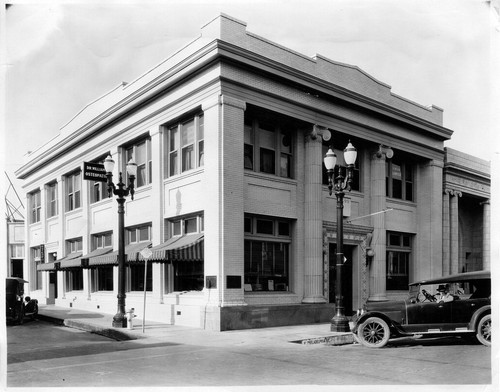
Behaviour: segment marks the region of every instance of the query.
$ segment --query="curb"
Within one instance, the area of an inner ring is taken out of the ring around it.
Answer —
[[[323,337],[311,338],[296,340],[290,342],[304,345],[323,344],[330,346],[346,345],[355,343],[354,335],[351,333],[341,333],[336,335]]]
[[[137,337],[117,329],[113,328],[109,328],[92,325],[88,323],[76,320],[66,319],[67,320],[54,317],[41,314],[38,314],[38,318],[43,320],[57,325],[64,326],[81,330],[85,331],[110,338],[119,341],[136,340]]]

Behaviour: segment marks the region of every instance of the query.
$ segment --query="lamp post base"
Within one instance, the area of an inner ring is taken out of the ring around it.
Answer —
[[[331,321],[331,331],[334,332],[350,332],[349,322],[346,316],[334,316]]]
[[[112,325],[113,328],[126,328],[127,326],[127,319],[125,313],[118,313],[114,315]]]

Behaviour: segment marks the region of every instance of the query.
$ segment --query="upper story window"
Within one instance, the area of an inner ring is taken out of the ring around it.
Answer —
[[[143,139],[136,142],[132,145],[130,145],[125,148],[125,160],[124,164],[125,166],[133,157],[137,166],[137,173],[135,183],[135,187],[138,188],[150,184],[152,181],[152,164],[151,141],[149,138]],[[126,174],[126,169],[122,171]],[[127,183],[128,181],[128,174],[127,176]]]
[[[350,139],[338,133],[334,133],[331,140],[328,142],[323,142],[322,149],[322,157],[325,156],[329,148],[336,154],[337,160],[337,165],[335,168],[335,177],[337,174],[338,166],[342,166],[342,173],[345,177],[345,169],[346,165],[344,157],[344,151],[343,151],[348,144]],[[351,185],[351,190],[357,191],[361,191],[361,183],[360,179],[361,173],[360,169],[362,160],[362,155],[360,152],[361,146],[359,142],[352,141],[352,143],[358,150],[357,158],[354,164],[353,177]],[[328,185],[328,174],[325,166],[321,161],[322,171],[322,185]]]
[[[414,183],[413,164],[392,158],[394,159],[386,160],[386,196],[409,201],[414,201]]]
[[[95,203],[110,197],[108,193],[107,186],[107,182],[98,181],[94,181],[89,181],[90,185],[90,204]],[[106,157],[104,156],[94,161],[94,163],[103,164]]]
[[[83,243],[81,238],[76,238],[78,239],[71,239],[66,241],[66,248],[67,254],[81,252],[83,248]]]
[[[96,234],[92,235],[92,250],[96,250],[96,249],[112,247],[113,243],[112,242],[112,232],[107,232],[109,233],[104,233]]]
[[[46,191],[47,205],[47,218],[49,218],[57,215],[58,213],[58,189],[57,182],[55,182],[47,185]]]
[[[196,215],[189,215],[172,219],[167,220],[167,227],[168,237],[180,236],[189,234],[202,233],[204,230],[204,214],[198,214]]]
[[[244,126],[244,168],[250,170],[271,174],[287,178],[293,178],[293,172],[294,140],[292,130],[287,128],[279,120],[256,118],[246,115]]]
[[[66,176],[66,211],[71,211],[77,209],[81,207],[81,172],[78,171],[70,175]]]
[[[40,221],[41,209],[41,194],[40,190],[35,191],[30,194],[29,193],[30,213],[30,223],[35,223]]]
[[[175,124],[169,127],[164,142],[165,146],[164,167],[164,178],[172,176],[200,167],[204,165],[204,116],[200,114],[189,119]]]
[[[127,244],[143,242],[147,241],[151,241],[151,224],[147,224],[143,225],[129,228],[126,229],[127,233],[126,240]]]

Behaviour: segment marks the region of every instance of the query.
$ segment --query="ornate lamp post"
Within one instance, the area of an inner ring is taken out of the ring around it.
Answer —
[[[137,164],[131,159],[128,163],[126,169],[129,176],[129,186],[125,188],[125,184],[122,181],[122,173],[119,174],[119,182],[115,185],[112,180],[115,162],[109,154],[104,163],[107,179],[108,193],[110,197],[112,193],[117,196],[119,225],[118,254],[118,299],[117,312],[114,316],[112,326],[116,328],[123,328],[127,327],[127,321],[125,313],[125,240],[124,215],[124,209],[125,197],[130,194],[132,201],[134,193],[134,182],[137,172]]]
[[[336,276],[336,285],[335,289],[336,303],[336,313],[331,322],[331,331],[340,332],[349,332],[349,323],[344,311],[342,292],[342,267],[344,262],[343,245],[343,208],[344,190],[350,191],[352,182],[354,165],[357,156],[357,152],[350,141],[344,151],[344,158],[346,165],[346,177],[342,173],[342,168],[338,166],[338,175],[334,178],[334,174],[337,158],[335,154],[330,147],[324,158],[324,163],[327,170],[329,181],[329,193],[331,196],[334,189],[337,201],[337,233]]]

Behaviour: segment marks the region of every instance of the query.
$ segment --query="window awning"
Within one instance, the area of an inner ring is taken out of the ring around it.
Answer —
[[[61,259],[57,261],[60,263],[60,268],[68,268],[81,267],[82,265],[82,252],[74,252]]]
[[[88,266],[111,265],[118,265],[118,251],[108,252],[98,255],[90,256],[88,260]],[[149,242],[143,242],[139,243],[128,244],[125,248],[126,262],[132,263],[138,260],[138,255],[141,250],[147,247],[152,243]],[[111,250],[110,248],[107,249]]]
[[[172,261],[176,260],[191,261],[202,261],[204,258],[204,235],[199,233],[197,234],[190,234],[178,237],[173,237],[163,243],[152,248],[152,254],[149,260],[156,261]],[[143,260],[142,255],[139,255],[139,260]]]
[[[37,264],[37,271],[54,271],[58,269],[60,264],[59,261],[53,261],[55,262],[50,262],[41,264]]]

